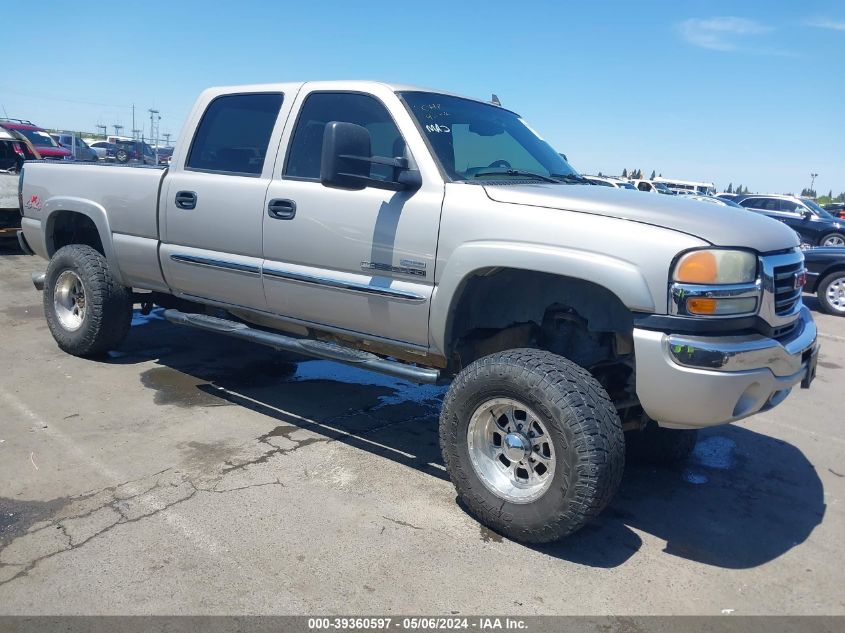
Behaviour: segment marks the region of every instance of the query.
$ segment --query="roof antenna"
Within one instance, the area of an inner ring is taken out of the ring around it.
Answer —
[[[501,107],[501,103],[499,99],[495,93],[493,93],[491,99],[491,103],[494,105]]]

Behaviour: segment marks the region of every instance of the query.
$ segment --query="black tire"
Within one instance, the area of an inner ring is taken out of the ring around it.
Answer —
[[[129,160],[129,154],[127,150],[122,148],[115,151],[115,158],[116,162],[121,163],[127,163]]]
[[[840,270],[829,274],[824,277],[819,284],[817,290],[817,295],[821,310],[826,313],[837,316],[845,316],[845,302],[838,306],[834,305],[830,300],[827,293],[830,285],[837,281],[845,286],[845,270]]]
[[[643,430],[626,433],[626,442],[627,456],[630,462],[639,462],[653,464],[671,464],[686,461],[692,453],[697,442],[698,429],[672,429],[662,428],[652,423]]]
[[[458,374],[447,393],[440,418],[440,442],[445,464],[459,497],[470,513],[486,526],[514,540],[537,543],[554,541],[575,532],[603,510],[617,492],[624,468],[624,436],[615,407],[602,387],[589,372],[561,356],[535,349],[514,349],[485,357],[471,364]],[[564,456],[569,468],[556,467],[550,486],[540,497],[527,503],[514,503],[494,493],[484,484],[472,465],[467,434],[471,417],[481,404],[500,397],[516,398],[530,408],[548,429],[556,455]]]
[[[837,243],[830,246],[845,246],[845,235],[836,232],[826,235],[819,240],[819,246],[825,246],[827,241],[833,239],[837,241]]]
[[[54,253],[47,267],[43,296],[44,310],[48,326],[59,347],[64,351],[75,356],[88,357],[98,356],[118,347],[128,333],[131,323],[133,304],[131,289],[121,286],[114,277],[105,258],[91,246],[75,244],[63,247]],[[57,313],[55,298],[57,282],[64,271],[71,271],[77,275],[83,288],[85,308],[80,327],[73,330],[64,327]]]

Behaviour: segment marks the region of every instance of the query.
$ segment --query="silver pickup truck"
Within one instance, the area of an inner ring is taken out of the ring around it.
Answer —
[[[558,539],[580,528],[611,500],[622,478],[626,449],[656,460],[680,459],[691,453],[698,428],[734,421],[780,404],[798,383],[807,388],[814,377],[817,354],[816,327],[800,296],[806,273],[796,234],[782,224],[752,212],[589,184],[517,114],[495,104],[408,86],[345,81],[255,85],[209,89],[198,98],[176,147],[169,169],[27,162],[20,180],[23,248],[49,260],[46,273],[37,277],[48,325],[61,350],[90,357],[119,346],[128,331],[134,305],[164,307],[168,321],[426,383],[450,382],[439,422],[443,459],[460,498],[479,521],[514,539],[536,542]]]

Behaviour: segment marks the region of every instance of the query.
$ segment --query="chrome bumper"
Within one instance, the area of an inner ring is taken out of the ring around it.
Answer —
[[[759,335],[720,337],[704,337],[673,334],[638,329],[634,330],[635,351],[637,366],[637,394],[645,412],[662,426],[673,428],[698,428],[730,422],[776,406],[786,398],[794,385],[808,386],[814,375],[818,351],[816,326],[808,309],[802,306],[799,315],[798,325],[788,339],[779,341]]]

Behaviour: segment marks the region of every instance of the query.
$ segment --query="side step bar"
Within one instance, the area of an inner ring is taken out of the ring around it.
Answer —
[[[189,326],[206,331],[218,333],[264,345],[277,349],[351,365],[418,383],[436,383],[440,376],[439,370],[418,367],[396,361],[388,360],[367,352],[344,347],[334,343],[311,339],[300,339],[251,327],[243,323],[201,314],[184,313],[174,309],[166,309],[163,315],[166,320],[175,324]]]

